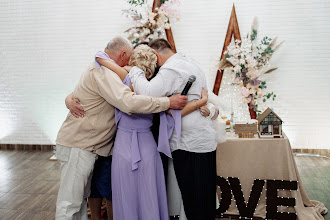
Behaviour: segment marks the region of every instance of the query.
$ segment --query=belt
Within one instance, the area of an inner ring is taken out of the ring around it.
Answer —
[[[117,129],[127,132],[131,132],[132,134],[131,150],[132,164],[132,170],[134,170],[138,169],[138,164],[141,160],[141,157],[139,148],[138,133],[145,133],[150,132],[150,128],[129,128],[121,126],[118,126]]]

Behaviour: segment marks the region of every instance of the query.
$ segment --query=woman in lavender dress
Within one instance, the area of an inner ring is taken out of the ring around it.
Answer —
[[[116,109],[116,119],[117,131],[113,154],[112,169],[112,194],[114,215],[114,219],[119,220],[169,220],[165,183],[161,159],[157,150],[157,146],[150,129],[153,119],[153,114],[135,114],[129,115]],[[152,52],[145,49],[138,48],[133,52],[131,64],[133,60],[137,62],[144,62],[145,70],[149,78],[154,71],[156,60],[152,55],[154,55]],[[130,87],[130,79],[128,75],[124,79],[123,83]],[[138,60],[139,54],[144,52],[145,60]]]

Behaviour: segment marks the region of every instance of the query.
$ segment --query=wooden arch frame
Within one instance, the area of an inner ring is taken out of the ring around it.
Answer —
[[[225,39],[224,44],[220,58],[223,59],[225,58],[224,52],[226,51],[229,44],[231,43],[232,38],[233,36],[235,41],[236,39],[241,40],[241,37],[238,24],[237,19],[235,8],[235,5],[233,5],[231,15],[229,22]],[[219,92],[223,76],[224,70],[218,70],[217,73],[213,90],[213,93],[217,95],[219,94]],[[251,119],[256,119],[256,113],[251,105],[249,103],[249,110]]]
[[[171,29],[171,28],[169,29],[165,29],[166,36],[168,41],[172,48],[175,53],[176,53],[176,49],[173,36]],[[155,12],[155,9],[160,7],[161,3],[161,1],[159,0],[154,0],[153,4],[152,11]]]

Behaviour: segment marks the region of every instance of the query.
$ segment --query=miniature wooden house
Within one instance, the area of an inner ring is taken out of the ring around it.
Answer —
[[[281,118],[274,112],[269,108],[267,108],[258,118],[257,117],[259,129],[258,127],[259,132],[259,136],[262,138],[279,138],[283,137],[282,132],[282,124],[283,122]]]

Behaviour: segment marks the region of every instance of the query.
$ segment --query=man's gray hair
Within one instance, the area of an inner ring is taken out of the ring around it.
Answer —
[[[108,46],[104,49],[106,49],[112,52],[118,52],[122,50],[134,49],[133,48],[133,46],[131,42],[126,38],[119,36],[118,36],[114,38],[106,45]]]

